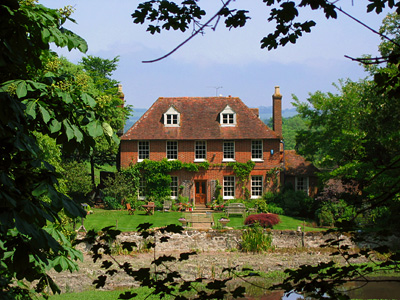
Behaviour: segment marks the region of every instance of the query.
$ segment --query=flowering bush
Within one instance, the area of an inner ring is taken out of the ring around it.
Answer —
[[[224,209],[224,205],[222,204],[220,205],[213,205],[213,209],[218,211],[222,211]]]
[[[280,219],[278,215],[270,213],[261,213],[259,214],[249,215],[245,220],[244,224],[247,225],[251,225],[255,223],[259,223],[262,227],[267,228],[271,228],[275,225],[279,223],[280,223]]]

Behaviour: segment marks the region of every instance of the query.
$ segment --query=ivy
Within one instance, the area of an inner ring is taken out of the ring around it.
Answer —
[[[170,196],[171,192],[170,186],[171,182],[171,178],[169,174],[174,171],[183,170],[191,172],[197,172],[201,169],[207,170],[210,165],[208,162],[196,163],[184,163],[178,160],[170,160],[164,159],[160,161],[152,161],[146,159],[134,165],[131,169],[136,170],[145,181],[146,185],[146,190],[145,194],[150,198],[155,199],[160,199],[165,198]]]
[[[234,162],[228,163],[228,166],[232,168],[235,174],[240,180],[243,183],[245,183],[249,178],[251,172],[254,168],[255,164],[253,161],[250,160],[245,163]]]

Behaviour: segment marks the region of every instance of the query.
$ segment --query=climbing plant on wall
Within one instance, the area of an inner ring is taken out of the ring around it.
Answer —
[[[131,169],[137,170],[139,175],[144,179],[146,186],[146,196],[150,198],[159,199],[165,198],[171,196],[171,190],[170,186],[171,182],[171,178],[169,174],[174,171],[181,170],[185,170],[191,172],[198,172],[201,168],[206,170],[210,167],[208,162],[196,163],[184,163],[178,160],[171,160],[164,159],[160,161],[152,161],[147,159],[138,163],[131,167]]]
[[[232,168],[235,174],[239,179],[241,185],[244,192],[245,199],[249,199],[250,197],[250,192],[246,184],[249,180],[251,171],[254,169],[255,163],[250,160],[245,163],[234,162],[228,163],[228,166]]]

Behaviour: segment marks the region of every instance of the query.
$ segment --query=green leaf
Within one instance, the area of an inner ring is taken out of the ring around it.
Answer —
[[[81,96],[81,98],[84,102],[86,104],[93,108],[96,104],[96,102],[89,94],[85,93],[84,92]]]
[[[72,139],[75,136],[74,131],[68,121],[69,120],[64,120],[63,122],[65,130],[66,136],[67,134],[68,141]]]
[[[44,122],[47,123],[48,123],[51,117],[50,118],[50,114],[46,109],[46,108],[39,104],[39,109],[42,115],[43,119]]]
[[[58,272],[60,272],[68,269],[68,265],[69,265],[67,260],[68,259],[63,256],[58,256],[54,261],[54,269]]]
[[[113,135],[113,131],[112,127],[108,124],[109,123],[103,122],[102,126],[105,133],[110,137]]]
[[[29,101],[27,105],[26,113],[29,115],[34,119],[36,119],[36,108],[37,102],[33,100],[31,101]]]
[[[36,197],[40,196],[48,191],[48,188],[47,184],[43,183],[42,183],[36,187],[32,192],[32,195]]]
[[[99,124],[97,120],[94,120],[87,125],[87,129],[90,136],[95,137],[101,136],[103,134],[103,130],[101,125]]]
[[[73,131],[74,129],[74,134],[76,138],[77,142],[81,142],[83,139],[83,135],[79,128],[75,125],[72,125]]]
[[[72,103],[73,101],[72,97],[71,97],[70,93],[64,92],[59,92],[58,95],[62,97],[63,101],[68,104]]]
[[[25,81],[20,81],[18,85],[17,86],[16,93],[18,98],[22,98],[26,96],[27,94],[27,86]]]
[[[62,123],[55,119],[53,119],[50,125],[51,134],[52,133],[53,133],[57,132],[61,130]]]

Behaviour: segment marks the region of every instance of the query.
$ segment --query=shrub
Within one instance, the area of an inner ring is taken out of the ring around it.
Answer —
[[[118,210],[123,208],[123,205],[121,205],[121,201],[120,203],[116,198],[109,196],[105,196],[103,200],[107,207],[108,208],[114,210]]]
[[[256,253],[267,251],[272,248],[272,238],[270,232],[265,232],[264,228],[257,224],[245,230],[244,231],[242,236],[241,249],[244,252],[258,252]]]
[[[271,228],[275,225],[279,223],[280,223],[280,219],[278,215],[270,213],[262,213],[258,214],[250,215],[245,219],[244,225],[251,225],[257,223],[261,226],[265,228]]]
[[[284,214],[284,210],[280,207],[273,203],[269,203],[271,204],[268,204],[267,208],[268,212],[273,214],[282,215]]]

